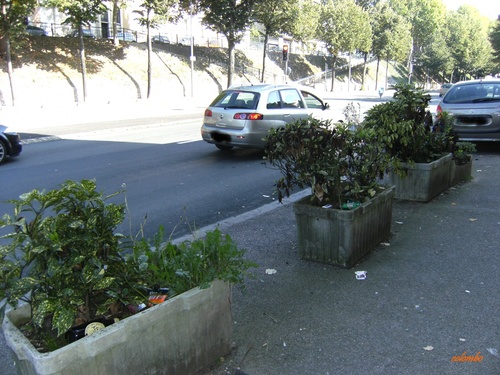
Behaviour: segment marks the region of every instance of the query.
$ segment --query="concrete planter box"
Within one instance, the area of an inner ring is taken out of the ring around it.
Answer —
[[[453,186],[461,182],[465,182],[470,180],[472,175],[472,160],[470,160],[467,164],[458,166],[455,162],[452,162],[451,168],[450,179],[450,186]]]
[[[193,374],[210,365],[216,360],[230,352],[232,329],[231,306],[231,287],[228,283],[217,281],[206,289],[195,288],[152,308],[143,311],[50,353],[40,354],[16,326],[30,319],[30,308],[28,304],[7,313],[3,323],[3,329],[7,344],[13,353],[19,373],[44,375],[55,374],[81,375],[146,374]]]
[[[298,231],[298,243],[299,255],[303,259],[326,263],[345,268],[350,268],[356,264],[376,246],[390,235],[392,212],[392,206],[395,188],[391,186],[371,200],[352,210],[328,209],[309,205],[310,197],[303,198],[294,204],[294,210],[296,218]]]
[[[392,171],[389,174],[391,184],[396,186],[396,199],[423,202],[427,202],[445,190],[449,188],[452,163],[452,154],[448,154],[437,160],[430,163],[416,163],[414,166],[404,165],[408,172],[407,176],[401,178],[397,174]]]

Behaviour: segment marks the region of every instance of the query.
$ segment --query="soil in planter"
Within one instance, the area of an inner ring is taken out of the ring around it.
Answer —
[[[138,312],[163,302],[169,298],[168,294],[168,288],[160,288],[150,292],[149,302],[140,306],[125,306],[121,304],[116,304],[110,308],[112,314],[105,316],[95,318],[88,322],[76,325],[66,332],[66,334],[58,337],[56,330],[49,330],[51,319],[47,318],[44,329],[35,328],[29,322],[19,327],[20,331],[27,337],[39,353],[47,353],[56,350],[65,346],[84,337],[87,326],[92,323],[102,323],[105,327],[110,325],[117,321],[124,319]]]
[[[44,330],[34,326],[28,322],[18,328],[28,339],[38,352],[43,353],[47,353],[56,350],[82,338],[85,337],[85,330],[88,325],[92,323],[102,323],[106,327],[118,321],[126,318],[148,308],[163,302],[174,295],[169,295],[169,288],[161,288],[155,285],[153,288],[149,289],[149,299],[147,303],[144,303],[139,306],[126,306],[118,302],[111,305],[109,309],[110,314],[105,316],[96,316],[96,310],[91,313],[94,318],[87,322],[82,317],[75,319],[75,325],[68,330],[65,335],[57,336],[57,330],[50,331],[49,328],[51,324],[51,317],[47,317]]]
[[[118,313],[112,316],[100,317],[86,323],[80,324],[73,327],[65,334],[58,337],[56,330],[49,330],[50,325],[51,323],[49,317],[46,321],[45,328],[43,329],[36,327],[36,328],[29,322],[19,327],[20,331],[27,337],[39,353],[47,353],[63,347],[85,336],[85,328],[91,323],[96,322],[100,322],[107,326],[114,323],[116,319],[120,320],[133,315],[133,312],[125,308]]]

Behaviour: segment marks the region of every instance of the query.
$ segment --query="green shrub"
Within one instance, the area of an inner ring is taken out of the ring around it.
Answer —
[[[14,205],[14,216],[5,214],[0,221],[0,228],[11,227],[11,232],[2,236],[0,240],[9,243],[0,245],[0,299],[4,299],[1,310],[3,316],[7,303],[15,307],[20,300],[31,304],[32,319],[24,329],[32,335],[48,340],[58,340],[60,345],[66,344],[59,339],[72,327],[101,318],[126,317],[134,311],[133,307],[148,302],[148,291],[158,284],[169,288],[178,294],[197,286],[206,287],[216,278],[234,283],[242,282],[247,270],[254,264],[244,259],[244,250],[239,250],[229,236],[223,237],[219,230],[207,233],[205,238],[176,245],[163,241],[163,229],[159,230],[151,245],[147,239],[136,241],[115,231],[125,218],[126,204],[108,203],[109,199],[118,195],[122,191],[106,196],[96,190],[96,182],[83,179],[81,182],[67,181],[59,188],[48,192],[35,190],[20,196],[18,200],[8,201]],[[47,349],[50,345],[45,343],[42,348]]]
[[[445,131],[439,132],[433,132],[433,123],[431,113],[427,110],[431,97],[422,90],[406,84],[398,84],[395,88],[394,100],[374,106],[367,112],[362,125],[367,128],[374,130],[376,142],[380,143],[390,156],[392,165],[396,170],[400,169],[402,163],[426,163],[434,161],[453,150],[454,137],[449,128]]]
[[[282,178],[275,183],[280,203],[284,197],[288,197],[295,186],[302,188],[309,186],[312,190],[312,203],[316,205],[324,205],[329,204],[337,208],[348,201],[355,201],[362,202],[375,195],[380,188],[377,179],[386,168],[386,156],[378,143],[373,141],[374,131],[360,126],[352,130],[350,124],[335,124],[310,117],[270,131],[266,139],[265,158],[282,173]]]

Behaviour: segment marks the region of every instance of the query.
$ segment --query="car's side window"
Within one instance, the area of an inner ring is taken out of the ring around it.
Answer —
[[[304,108],[304,104],[297,90],[293,89],[285,89],[280,91],[280,93],[283,103],[283,107],[286,108]]]
[[[323,102],[318,98],[310,93],[305,91],[301,91],[308,108],[314,108],[323,109]]]
[[[280,109],[281,107],[281,100],[278,91],[274,91],[269,94],[267,104],[267,109]]]

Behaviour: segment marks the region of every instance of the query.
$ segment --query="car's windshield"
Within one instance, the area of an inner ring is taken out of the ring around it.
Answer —
[[[500,80],[499,82],[489,83],[479,83],[460,85],[456,85],[451,88],[443,100],[446,103],[471,103],[493,101],[500,101]]]
[[[260,95],[259,93],[246,91],[234,90],[228,90],[223,92],[209,105],[212,107],[228,108],[247,109],[255,109],[257,105]]]

